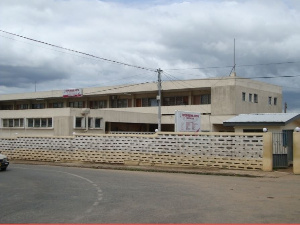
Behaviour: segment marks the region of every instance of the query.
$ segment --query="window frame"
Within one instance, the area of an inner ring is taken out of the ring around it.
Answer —
[[[68,107],[71,108],[84,108],[84,101],[71,101],[73,102],[68,102]]]
[[[101,117],[89,117],[88,120],[88,128],[91,129],[103,129],[102,124],[102,122],[103,118]],[[96,122],[99,121],[99,123]],[[97,125],[98,123],[99,125],[99,126]]]
[[[31,109],[45,109],[45,105],[47,104],[44,103],[32,103],[31,105]]]
[[[26,118],[26,128],[41,129],[52,129],[53,127],[53,118],[51,117],[36,117],[32,118]],[[45,126],[42,125],[44,124]]]
[[[277,105],[277,97],[274,97],[273,102],[274,100],[274,106]]]
[[[268,105],[272,105],[272,97],[270,95],[268,98]]]
[[[79,118],[79,116],[75,116],[74,119],[74,129],[84,129],[85,127],[85,117],[80,116]],[[76,125],[80,122],[80,126]]]
[[[258,94],[254,94],[254,103],[258,103]]]
[[[1,128],[24,128],[24,118],[2,118],[1,121]]]

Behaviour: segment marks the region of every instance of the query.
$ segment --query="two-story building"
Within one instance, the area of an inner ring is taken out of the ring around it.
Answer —
[[[115,131],[154,132],[158,125],[158,108],[157,99],[158,91],[157,82],[137,84],[64,90],[58,90],[27,93],[0,95],[0,137],[11,137],[22,135],[67,136],[77,133],[87,133],[100,134]],[[282,109],[282,91],[281,87],[258,81],[232,76],[224,77],[176,81],[166,81],[162,83],[161,106],[161,125],[162,131],[174,131],[174,115],[176,110],[196,112],[201,112],[201,131],[235,131],[232,127],[224,127],[222,122],[239,114],[258,113],[280,113]]]

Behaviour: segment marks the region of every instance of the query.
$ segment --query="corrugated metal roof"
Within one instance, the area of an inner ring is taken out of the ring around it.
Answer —
[[[300,117],[300,113],[258,113],[256,114],[241,114],[228,120],[224,121],[224,123],[285,123],[298,117]]]

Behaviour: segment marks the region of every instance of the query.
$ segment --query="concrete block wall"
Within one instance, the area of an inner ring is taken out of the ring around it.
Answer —
[[[162,132],[151,135],[132,135],[118,134],[96,135],[78,135],[70,137],[20,137],[9,139],[0,139],[0,151],[12,159],[47,161],[77,161],[99,163],[106,163],[130,165],[172,166],[199,167],[210,167],[234,169],[246,169],[255,170],[263,168],[264,143],[264,134],[224,133],[166,133]]]

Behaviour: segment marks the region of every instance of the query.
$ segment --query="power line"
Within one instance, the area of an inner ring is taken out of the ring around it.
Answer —
[[[228,68],[232,68],[232,65],[228,66],[218,66],[204,67],[188,68],[175,68],[171,69],[173,68],[167,69],[163,69],[166,70],[195,70],[210,69],[219,69]]]
[[[187,88],[198,88],[188,83],[183,80],[178,79],[178,78],[171,74],[164,71],[163,72],[167,77],[169,77],[171,82],[177,87],[178,87],[173,81],[181,82],[183,84],[181,85]]]
[[[103,90],[95,91],[85,93],[86,95],[97,94],[97,93],[100,94],[101,92],[105,92],[109,91],[116,90],[124,88],[134,87],[142,85],[148,83],[155,83],[153,82],[146,82],[142,83],[134,84],[123,85],[115,87],[111,87]]]
[[[144,74],[146,73],[140,74],[140,73],[132,76],[129,76],[115,80],[107,80],[107,81],[92,85],[85,86],[88,87],[97,87],[102,86],[108,83],[117,83],[115,82],[124,80],[128,81],[124,84],[122,84],[122,82],[119,83],[119,85],[131,84],[135,83],[130,81],[131,78],[136,78],[136,77],[140,78],[139,80],[144,80],[145,76],[146,75],[151,76],[148,74]],[[153,79],[153,75],[151,78]],[[142,76],[143,79],[141,79]],[[140,82],[142,81],[138,81]],[[148,81],[148,78],[147,79]]]
[[[2,30],[0,30],[2,32],[11,35],[19,37],[25,39],[35,42],[47,45],[53,47],[57,48],[62,49],[80,54],[94,58],[100,59],[101,60],[110,62],[115,63],[121,65],[122,65],[139,69],[146,70],[154,72],[156,72],[156,70],[154,69],[138,66],[121,62],[114,60],[108,59],[101,57],[96,56],[91,54],[79,51],[67,48],[66,48],[49,43],[41,41],[31,38],[30,38],[13,33]]]
[[[247,78],[251,79],[260,78],[266,79],[275,78],[280,78],[284,77],[287,78],[296,77],[300,77],[300,75],[282,75],[278,76],[268,76],[254,77],[244,77],[244,80],[245,79],[249,79]],[[243,76],[242,78],[238,78],[240,79],[243,79]]]
[[[300,63],[300,61],[290,61],[286,62],[281,62],[267,63],[253,64],[235,65],[235,67],[246,67],[257,66],[274,65],[291,64]],[[163,69],[166,70],[194,70],[211,69],[217,69],[230,68],[234,67],[231,65],[229,66],[217,66],[203,67],[185,68],[177,68]]]

